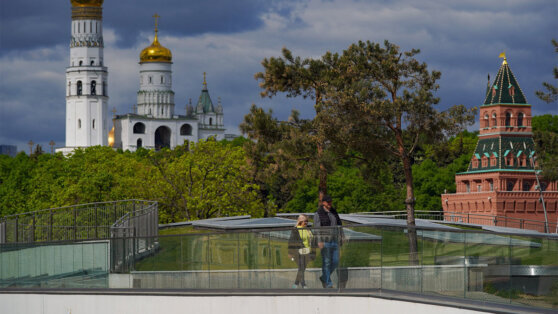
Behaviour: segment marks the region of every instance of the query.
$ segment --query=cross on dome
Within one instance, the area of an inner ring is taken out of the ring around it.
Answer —
[[[155,17],[155,33],[157,36],[158,30],[158,18],[160,17],[156,12],[153,16],[154,19]]]

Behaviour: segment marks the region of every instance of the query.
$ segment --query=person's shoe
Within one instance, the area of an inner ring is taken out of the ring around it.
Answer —
[[[293,289],[297,289],[298,287],[298,285],[297,284],[293,284],[292,287]]]
[[[304,284],[300,286],[303,288],[301,289],[307,289],[308,287]]]
[[[327,286],[326,282],[323,280],[322,276],[319,277],[319,278],[321,282],[323,288],[326,288]]]

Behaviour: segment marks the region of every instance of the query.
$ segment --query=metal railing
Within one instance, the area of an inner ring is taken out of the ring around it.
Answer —
[[[126,214],[115,222],[111,228],[111,271],[116,272],[127,272],[136,260],[140,259],[156,250],[157,246],[158,224],[158,213],[157,202],[148,206]]]
[[[150,211],[157,211],[157,203],[152,201],[136,200],[119,201],[82,204],[78,205],[47,209],[8,216],[0,218],[0,243],[11,243],[78,240],[106,239],[113,236],[113,225],[126,221],[127,217],[137,217],[141,215],[133,213],[139,212],[145,214]],[[144,233],[145,236],[151,236],[157,233]],[[135,223],[131,227],[140,228],[139,224]]]
[[[534,220],[511,217],[472,213],[445,212],[437,211],[415,211],[415,218],[449,222],[473,224],[492,226],[514,228],[528,230],[533,230],[545,233],[545,221]],[[360,215],[368,215],[373,216],[377,215],[384,216],[390,216],[396,219],[406,219],[407,215],[407,211],[385,211],[383,212],[367,212],[357,213]],[[549,229],[552,234],[552,230],[557,230],[557,222],[549,222]]]

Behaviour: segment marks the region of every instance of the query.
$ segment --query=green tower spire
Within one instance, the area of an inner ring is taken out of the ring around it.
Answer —
[[[483,106],[501,104],[527,104],[526,99],[517,81],[510,68],[506,59],[505,54],[502,53],[504,60],[493,83],[489,86],[490,88],[486,95],[486,96]]]

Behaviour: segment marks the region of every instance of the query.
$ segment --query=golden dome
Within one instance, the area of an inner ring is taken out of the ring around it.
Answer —
[[[147,62],[172,62],[172,54],[170,50],[163,46],[158,42],[158,21],[159,15],[155,13],[153,16],[155,19],[155,34],[154,39],[151,45],[142,50],[140,54],[140,63]]]
[[[109,130],[108,137],[108,143],[109,147],[114,147],[114,134],[115,130],[114,125],[110,131]]]
[[[104,0],[70,0],[73,7],[101,7],[103,3]]]
[[[140,63],[147,62],[172,62],[172,54],[170,50],[159,43],[157,33],[156,31],[153,43],[141,51],[140,56]]]

